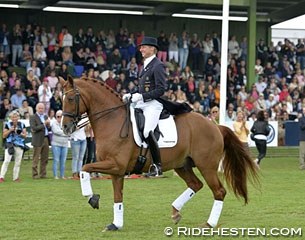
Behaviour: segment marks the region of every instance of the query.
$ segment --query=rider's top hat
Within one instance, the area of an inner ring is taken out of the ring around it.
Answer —
[[[159,47],[157,43],[157,39],[152,37],[147,37],[145,36],[142,41],[139,45],[139,46],[146,45],[153,46],[157,48],[158,51]]]

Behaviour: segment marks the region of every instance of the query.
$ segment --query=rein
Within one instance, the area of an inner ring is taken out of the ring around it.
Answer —
[[[126,107],[126,111],[127,113],[124,121],[122,126],[120,130],[120,137],[123,138],[127,138],[129,135],[130,112],[129,105],[130,107],[130,102],[129,102],[102,111],[91,114],[92,117],[101,114],[101,115],[93,119],[93,121],[95,121],[102,118],[115,111],[122,107]],[[78,124],[79,121],[89,116],[85,114],[84,115],[80,115],[79,110],[79,104],[80,98],[81,98],[83,102],[87,109],[89,109],[88,108],[80,93],[79,89],[74,85],[73,89],[71,89],[63,93],[63,95],[65,95],[70,92],[73,91],[76,93],[74,97],[75,99],[75,105],[76,113],[62,112],[63,116],[66,116],[72,118],[72,123],[80,128],[84,127],[89,124],[89,120],[79,125]],[[128,129],[125,135],[121,135],[124,129],[124,127]]]

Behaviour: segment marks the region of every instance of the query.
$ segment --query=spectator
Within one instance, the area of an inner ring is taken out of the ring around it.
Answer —
[[[270,131],[270,129],[268,125],[268,121],[265,120],[264,111],[259,111],[257,114],[257,119],[254,123],[251,129],[251,133],[253,133],[253,137],[251,137],[254,141],[258,152],[257,160],[256,158],[255,161],[259,167],[260,164],[262,159],[266,156],[267,146],[267,136],[269,135]]]
[[[6,146],[4,154],[4,161],[1,168],[0,177],[0,183],[4,182],[4,180],[8,167],[13,155],[15,162],[13,172],[13,181],[18,182],[20,181],[19,177],[19,173],[24,149],[24,141],[27,136],[25,125],[19,121],[19,113],[16,111],[9,113],[10,121],[6,122],[3,132],[3,137],[5,140],[5,144]]]
[[[52,98],[52,94],[50,86],[48,84],[48,78],[45,77],[43,80],[43,83],[39,86],[38,91],[39,102],[44,104],[45,106],[45,108],[44,109],[46,114],[48,113],[50,106],[50,99]]]
[[[219,108],[217,106],[213,106],[215,107],[212,107],[210,112],[209,119],[216,124],[219,124]]]
[[[302,114],[300,118],[299,119],[299,125],[300,129],[299,134],[299,166],[300,170],[305,170],[305,107],[303,107],[302,110]]]
[[[74,180],[78,180],[79,178],[79,173],[82,167],[83,163],[83,159],[85,154],[87,142],[86,141],[86,137],[85,130],[84,128],[80,128],[71,134],[71,140],[72,160],[72,177]]]
[[[4,119],[8,116],[6,115],[13,110],[13,107],[9,99],[8,98],[4,98],[2,104],[0,106],[0,119]]]
[[[250,132],[249,127],[246,121],[246,117],[244,112],[240,110],[238,112],[237,110],[237,115],[236,119],[233,124],[233,128],[235,133],[239,139],[243,144],[246,150],[249,151],[248,140],[248,136]]]
[[[165,33],[163,32],[165,31],[160,31],[159,37],[157,39],[157,43],[159,47],[158,54],[157,52],[157,56],[162,62],[166,62],[167,60],[167,56],[169,44],[168,38],[167,38]]]
[[[202,46],[197,34],[195,33],[194,33],[192,38],[190,42],[190,56],[192,63],[192,71],[199,70],[199,66],[201,51]]]
[[[16,67],[18,65],[22,55],[22,46],[23,40],[21,28],[19,24],[16,24],[13,29],[13,31],[11,37],[12,55],[12,66]]]
[[[56,113],[57,111],[62,109],[62,98],[61,94],[62,94],[60,90],[56,89],[55,88],[54,93],[51,99],[50,100],[50,108],[54,110]]]
[[[52,129],[52,139],[51,143],[53,156],[53,175],[55,179],[60,179],[58,178],[65,179],[65,166],[68,150],[68,142],[69,136],[65,135],[61,127],[62,112],[63,111],[59,110],[56,113],[56,120],[52,122],[51,131]],[[57,173],[58,166],[59,163],[59,167],[60,173],[58,177],[58,171]]]
[[[24,119],[25,118],[25,114],[28,113],[30,116],[34,114],[33,109],[31,106],[29,106],[27,99],[26,99],[22,101],[22,105],[18,110],[18,111],[20,115],[20,117]]]
[[[190,43],[188,35],[186,31],[183,31],[180,37],[178,37],[178,41],[179,55],[179,64],[182,70],[187,66],[187,62],[189,53],[189,49]]]
[[[23,91],[21,90],[23,89],[18,88],[17,90],[16,88],[16,93],[11,96],[11,101],[12,107],[17,109],[22,107],[22,104],[25,99],[26,101],[26,97]]]
[[[171,33],[170,37],[169,38],[168,56],[170,62],[171,61],[173,60],[176,63],[178,63],[178,39],[176,33]]]
[[[30,117],[30,126],[32,134],[33,156],[32,171],[32,175],[33,179],[46,178],[47,174],[46,168],[47,166],[49,155],[49,137],[50,121],[48,117],[45,113],[45,105],[42,103],[38,103],[36,106],[36,113]],[[40,161],[40,171],[38,171],[38,164]]]

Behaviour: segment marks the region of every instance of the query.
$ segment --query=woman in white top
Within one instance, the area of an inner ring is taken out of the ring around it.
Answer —
[[[80,128],[71,134],[71,139],[72,159],[72,176],[75,180],[79,179],[79,173],[81,169],[83,164],[83,160],[86,150],[87,144],[86,137],[85,128]]]
[[[60,170],[60,175],[59,175],[61,179],[65,179],[65,166],[68,150],[68,142],[69,136],[65,135],[61,127],[62,112],[63,111],[59,110],[56,113],[56,120],[53,121],[51,126],[52,134],[52,139],[51,143],[53,155],[53,175],[55,179],[58,179],[57,168],[58,170],[58,164],[59,162]]]

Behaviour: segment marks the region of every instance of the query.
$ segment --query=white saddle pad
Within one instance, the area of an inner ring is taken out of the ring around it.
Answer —
[[[176,125],[174,119],[172,115],[169,116],[171,117],[159,121],[159,130],[161,131],[162,135],[160,135],[160,137],[158,141],[159,148],[167,148],[175,146],[177,143],[177,138],[178,140]],[[141,140],[140,136],[139,136],[135,118],[134,110],[134,106],[130,106],[130,114],[132,125],[134,139],[136,143],[139,147],[142,146],[147,149],[147,144]]]

